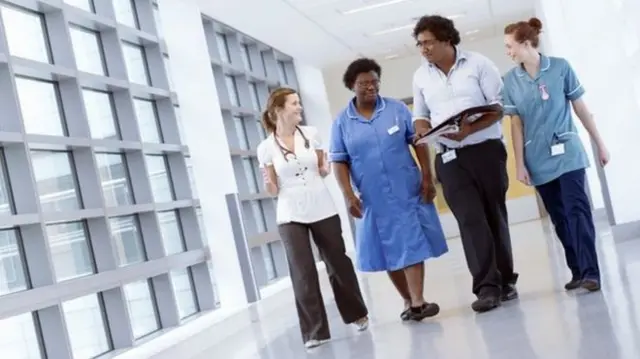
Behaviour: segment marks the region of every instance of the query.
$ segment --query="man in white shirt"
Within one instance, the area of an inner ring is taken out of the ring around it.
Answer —
[[[459,224],[466,260],[473,278],[473,292],[479,298],[471,305],[476,312],[486,312],[499,306],[501,301],[513,299],[518,296],[515,285],[518,275],[514,272],[506,205],[506,192],[508,188],[506,165],[507,154],[502,138],[501,120],[502,111],[484,115],[472,123],[464,121],[459,132],[438,138],[435,162],[437,176],[442,185],[445,198]],[[459,50],[460,36],[451,20],[440,16],[423,16],[416,25],[413,34],[425,59],[414,75],[413,82],[414,100],[414,126],[417,133],[424,133],[451,117],[470,107],[501,103],[502,80],[499,72],[494,64],[482,54]]]

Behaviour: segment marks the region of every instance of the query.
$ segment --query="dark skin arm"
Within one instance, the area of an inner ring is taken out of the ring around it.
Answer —
[[[492,125],[498,121],[503,118],[503,111],[487,113],[482,116],[477,120],[472,123],[469,122],[464,119],[461,121],[460,130],[458,133],[455,133],[444,135],[449,139],[456,141],[461,141],[468,136],[474,133],[484,129]]]
[[[335,174],[340,188],[342,192],[344,197],[347,201],[351,215],[357,218],[362,218],[362,212],[360,199],[356,196],[351,185],[349,169],[348,163],[344,162],[333,162],[333,170]]]

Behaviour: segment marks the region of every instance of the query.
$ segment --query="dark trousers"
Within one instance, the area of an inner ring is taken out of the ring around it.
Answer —
[[[279,232],[283,241],[287,256],[301,332],[304,342],[314,339],[319,340],[330,339],[329,325],[323,299],[321,294],[319,281],[310,241],[310,231],[318,248],[321,258],[325,264],[338,309],[342,318],[345,323],[352,323],[368,315],[352,262],[346,254],[339,215],[309,224],[293,223],[279,224]]]
[[[508,177],[506,167],[507,154],[502,140],[489,140],[479,144],[467,146],[456,150],[456,159],[443,163],[441,154],[437,155],[435,164],[438,178],[442,185],[445,199],[458,223],[467,264],[473,279],[473,293],[480,297],[500,295],[503,285],[516,282],[517,276],[514,272],[512,251],[506,205],[506,194],[508,187]]]
[[[541,198],[555,228],[556,233],[564,248],[566,261],[572,275],[572,279],[591,279],[600,280],[600,274],[595,243],[595,230],[590,203],[585,189],[585,170],[578,170],[567,173],[548,183],[536,187]]]

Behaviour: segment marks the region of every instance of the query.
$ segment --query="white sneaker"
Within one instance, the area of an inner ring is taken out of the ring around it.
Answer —
[[[322,340],[318,340],[312,339],[304,343],[306,349],[310,349],[315,348],[319,346],[328,342],[329,341],[328,339]]]
[[[357,331],[361,332],[367,330],[369,326],[369,321],[368,317],[364,317],[353,323],[354,325],[357,329]]]

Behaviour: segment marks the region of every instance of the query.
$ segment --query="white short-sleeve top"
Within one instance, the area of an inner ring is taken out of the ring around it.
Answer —
[[[273,166],[277,175],[279,192],[277,198],[276,220],[278,224],[293,222],[304,223],[312,223],[328,218],[337,214],[337,210],[332,198],[319,171],[316,150],[322,150],[322,142],[318,134],[317,128],[309,126],[299,126],[300,131],[296,131],[294,135],[295,147],[295,156],[287,153],[286,158],[276,139],[272,133],[260,143],[257,149],[257,155],[260,167]],[[279,144],[286,148],[282,142]],[[300,132],[304,133],[304,138]],[[304,145],[308,142],[308,147]]]

